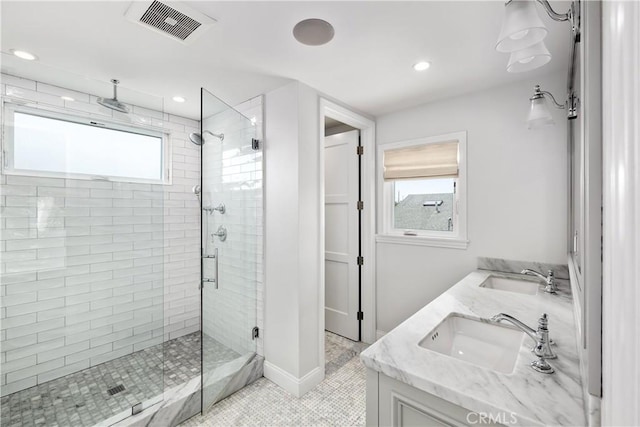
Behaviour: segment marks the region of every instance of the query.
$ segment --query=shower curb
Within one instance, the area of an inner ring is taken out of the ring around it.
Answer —
[[[201,413],[201,397],[200,388],[201,378],[197,377],[184,384],[172,388],[164,392],[162,401],[148,408],[136,415],[111,423],[98,424],[97,426],[132,427],[175,427],[188,419]],[[205,386],[205,393],[214,393],[215,397],[213,401],[217,402],[227,397],[246,386],[254,382],[263,376],[264,356],[254,355],[246,360],[242,367],[233,374],[213,377],[204,380],[210,384]],[[127,416],[127,413],[120,416]]]

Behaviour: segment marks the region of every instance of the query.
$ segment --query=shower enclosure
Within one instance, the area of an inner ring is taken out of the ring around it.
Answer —
[[[201,290],[202,312],[202,407],[205,412],[209,406],[262,375],[262,361],[256,354],[256,339],[259,333],[257,326],[257,290],[260,256],[262,177],[262,155],[256,146],[256,125],[249,119],[202,88],[201,93],[201,146],[202,259],[202,283]]]
[[[257,355],[258,331],[257,305],[262,271],[262,152],[256,149],[256,123],[202,89],[200,121],[164,113],[162,99],[119,87],[117,109],[97,99],[109,96],[113,88],[108,82],[94,82],[98,92],[92,95],[2,73],[2,170],[0,176],[0,244],[1,353],[0,368],[1,426],[62,425],[126,425],[161,420],[162,425],[174,426],[262,376],[262,357]],[[199,200],[192,190],[199,186]]]
[[[2,171],[0,175],[1,215],[0,279],[2,308],[0,323],[2,331],[0,374],[2,426],[112,424],[161,402],[164,388],[176,381],[165,375],[165,350],[185,347],[170,339],[189,341],[189,330],[183,322],[165,323],[165,295],[175,287],[164,282],[171,269],[165,262],[165,190],[169,187],[168,158],[170,137],[167,127],[151,124],[154,118],[163,116],[163,99],[124,89],[121,93],[123,99],[134,99],[146,106],[145,110],[131,107],[128,113],[99,105],[95,96],[2,74]],[[112,89],[108,82],[94,82],[97,94],[109,94]],[[195,309],[184,312],[197,320],[199,312]],[[51,91],[66,96],[68,100],[52,95]]]

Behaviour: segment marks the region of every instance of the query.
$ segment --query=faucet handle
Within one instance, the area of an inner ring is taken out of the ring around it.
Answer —
[[[548,331],[547,326],[548,328],[548,317],[547,313],[543,313],[539,319],[538,320],[538,329],[546,330]]]
[[[557,284],[556,286],[553,270],[548,270],[548,274],[546,279],[546,283],[545,292],[553,294],[557,294]]]
[[[552,340],[549,338],[548,321],[548,317],[546,313],[543,313],[538,321],[538,328],[536,332],[537,342],[535,346],[532,350],[536,356],[546,359],[553,359],[558,357],[553,351],[550,346],[552,344]]]

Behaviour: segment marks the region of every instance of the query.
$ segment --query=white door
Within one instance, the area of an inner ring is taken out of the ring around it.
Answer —
[[[359,185],[359,170],[357,150],[359,135],[359,130],[325,137],[325,314],[325,329],[355,341],[359,341],[359,322],[358,318],[359,300],[359,267],[357,261],[359,254],[359,212],[357,208]]]

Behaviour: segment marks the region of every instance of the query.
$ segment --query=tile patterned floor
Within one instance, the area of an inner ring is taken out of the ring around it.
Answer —
[[[326,363],[325,367],[326,379],[314,389],[301,398],[296,398],[264,377],[215,405],[206,415],[193,417],[180,426],[184,427],[243,426],[365,426],[365,369],[357,356],[367,346],[327,332],[325,336]]]
[[[200,333],[196,332],[149,348],[19,392],[1,398],[1,411],[0,426],[5,427],[50,426],[90,426],[130,408],[135,404],[153,397],[161,393],[164,387],[169,388],[183,383],[200,374]],[[212,369],[219,365],[234,359],[240,355],[205,335],[204,345],[207,356],[204,369]],[[126,390],[112,396],[106,390],[121,384]]]

